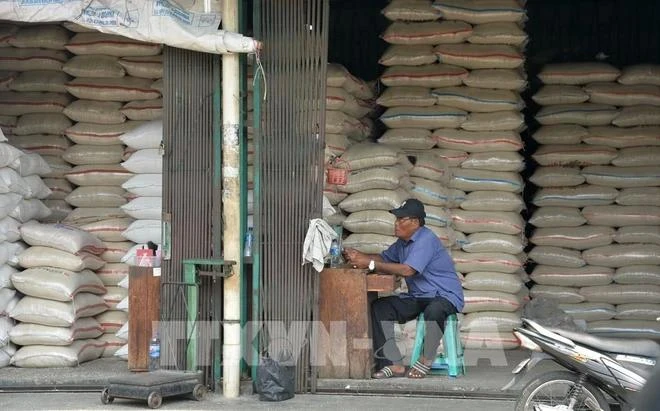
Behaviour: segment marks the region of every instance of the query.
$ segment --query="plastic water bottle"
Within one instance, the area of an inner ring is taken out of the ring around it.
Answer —
[[[244,257],[250,257],[252,256],[252,252],[253,236],[254,236],[252,227],[249,227],[247,232],[246,234],[244,248]]]
[[[342,261],[341,255],[341,251],[338,243],[337,240],[332,240],[332,242],[330,250],[330,267],[333,268],[337,268],[341,265]]]
[[[150,341],[149,346],[149,370],[152,371],[160,369],[160,342],[159,337],[157,332]]]

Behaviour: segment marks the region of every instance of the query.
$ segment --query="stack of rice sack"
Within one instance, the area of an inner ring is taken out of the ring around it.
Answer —
[[[374,103],[375,93],[372,87],[363,80],[352,75],[346,68],[339,64],[332,63],[327,66],[326,96],[325,155],[326,173],[333,168],[345,169],[347,164],[341,165],[339,159],[346,150],[353,144],[364,141],[373,134],[373,122],[370,117],[374,112]],[[334,178],[331,171],[330,176],[325,180],[324,193],[332,205],[336,205],[347,197],[347,192],[342,190],[341,181]]]
[[[524,128],[523,105],[519,92],[527,86],[523,72],[523,49],[528,38],[521,27],[526,17],[525,9],[515,0],[479,1],[454,1],[394,0],[382,12],[393,22],[383,34],[383,39],[391,45],[379,61],[387,67],[380,81],[387,87],[377,101],[388,108],[380,118],[388,129],[378,142],[396,145],[415,157],[415,169],[411,170],[412,193],[430,209],[444,207],[436,212],[440,224],[452,220],[447,225],[445,243],[462,249],[451,251],[457,270],[465,275],[466,315],[462,322],[462,336],[469,347],[515,348],[518,344],[511,329],[520,323],[519,312],[525,297],[520,274],[524,273],[524,221],[520,214],[524,204],[521,196],[523,181],[519,173],[523,169],[522,142],[519,132]]]
[[[63,200],[73,187],[64,179],[64,173],[71,167],[62,159],[62,155],[71,144],[65,135],[66,130],[74,124],[63,112],[72,99],[66,92],[66,84],[71,79],[62,69],[70,57],[65,48],[71,33],[62,26],[52,25],[19,26],[5,25],[1,28],[3,35],[0,44],[0,68],[3,79],[0,86],[0,126],[9,138],[11,144],[28,152],[40,154],[52,169],[44,181],[52,191],[52,195],[44,202],[52,211],[49,221],[61,221],[72,209]]]
[[[108,307],[102,296],[107,292],[101,281],[92,270],[100,267],[105,263],[98,255],[104,251],[104,244],[92,235],[76,228],[57,224],[43,224],[32,221],[22,225],[20,231],[22,239],[31,246],[19,255],[18,262],[25,270],[11,274],[12,285],[24,295],[9,312],[10,316],[18,322],[9,334],[12,342],[20,347],[11,359],[11,363],[19,367],[52,367],[75,366],[82,362],[99,358],[105,349],[106,342],[95,339],[103,334],[103,329],[94,316],[105,311]]]
[[[589,333],[660,338],[660,324],[655,321],[660,311],[660,242],[659,238],[660,212],[658,205],[659,168],[656,155],[660,139],[660,69],[656,66],[632,66],[621,71],[605,63],[565,64],[547,65],[539,75],[545,86],[533,97],[542,107],[535,117],[543,125],[533,136],[541,145],[533,157],[541,165],[530,180],[540,188],[533,200],[537,208],[530,222],[537,227],[531,240],[536,246],[529,254],[538,264],[530,277],[537,283],[532,289],[532,297],[542,295],[556,298],[563,303],[562,308],[577,318],[586,320]]]

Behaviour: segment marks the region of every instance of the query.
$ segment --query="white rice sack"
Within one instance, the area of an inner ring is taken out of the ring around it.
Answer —
[[[439,162],[448,167],[458,167],[464,161],[469,157],[467,151],[438,148],[430,150],[430,153],[437,158]]]
[[[127,117],[119,110],[123,107],[123,102],[107,101],[81,100],[76,100],[70,104],[64,109],[63,113],[72,120],[78,122],[82,122],[104,124],[116,124],[123,123]]]
[[[162,118],[163,108],[163,101],[162,97],[157,99],[131,101],[122,106],[121,113],[131,120],[138,121],[148,121],[160,119]]]
[[[107,293],[102,296],[109,310],[115,310],[118,303],[124,299],[128,297],[128,289],[117,286],[107,286]]]
[[[327,67],[327,72],[326,85],[333,87],[342,87],[350,93],[360,99],[373,99],[375,95],[373,88],[364,81],[350,74],[347,69],[340,64],[334,63],[329,63]]]
[[[580,251],[560,247],[550,246],[536,246],[528,253],[529,259],[537,263],[537,264],[563,267],[576,268],[582,267],[587,264],[582,257]]]
[[[143,122],[137,121],[128,121],[118,124],[100,124],[80,122],[66,130],[66,136],[74,142],[78,144],[107,145],[115,145],[121,143],[120,137],[126,133],[143,124]]]
[[[474,169],[509,172],[521,172],[524,168],[524,158],[518,152],[491,152],[489,153],[473,153],[461,164],[461,168],[468,169]]]
[[[30,135],[26,136],[9,136],[9,141],[11,145],[24,151],[41,155],[61,156],[72,144],[65,136],[51,135]]]
[[[534,284],[530,290],[530,295],[532,299],[537,298],[545,298],[555,300],[558,304],[575,303],[580,303],[585,301],[585,297],[578,293],[580,288],[549,285]]]
[[[125,218],[127,217],[123,211],[119,208],[107,207],[81,207],[79,208],[75,208],[62,222],[66,224],[78,227],[88,224],[102,221],[110,219]],[[104,238],[103,240],[108,240]]]
[[[510,110],[519,110],[523,108],[523,103],[519,95],[509,90],[499,90],[495,89],[491,90],[460,86],[458,87],[446,87],[433,89],[432,94],[436,99],[436,104],[446,106],[458,108],[470,112],[492,112]]]
[[[80,186],[71,192],[65,199],[70,204],[75,207],[118,207],[127,203],[127,193],[123,188],[115,186]]]
[[[66,91],[79,99],[126,102],[136,100],[150,100],[160,98],[161,96],[160,92],[151,88],[151,80],[128,76],[120,78],[94,78],[78,77],[66,84]]]
[[[125,344],[120,347],[113,355],[113,356],[121,359],[127,361],[128,359],[128,344]]]
[[[472,26],[464,22],[456,21],[441,20],[439,21],[415,22],[406,22],[398,21],[394,22],[387,27],[381,36],[384,41],[390,44],[409,45],[432,45],[450,43],[463,43],[472,33]]]
[[[660,203],[660,187],[636,187],[634,188],[625,188],[621,190],[616,198],[616,203],[623,205],[655,205]]]
[[[5,218],[20,204],[22,200],[22,196],[18,194],[14,193],[7,193],[5,194],[0,194],[0,218]]]
[[[531,273],[530,278],[538,284],[559,286],[578,287],[604,285],[610,284],[613,278],[614,272],[612,268],[592,266],[574,267],[570,267],[555,265],[537,265]]]
[[[656,206],[633,206],[611,205],[589,206],[583,208],[582,213],[587,220],[588,224],[593,225],[616,226],[614,227],[630,226],[649,225],[656,226],[660,225],[660,207]]]
[[[89,234],[84,231],[77,228],[61,224],[42,224],[35,222],[29,222],[21,226],[21,234],[24,241],[33,246],[41,246],[50,247],[65,251],[74,254],[82,251],[94,254],[99,254],[104,251],[103,243],[93,235]]]
[[[121,263],[108,263],[103,267],[95,272],[99,278],[105,286],[117,286],[119,283],[121,281],[129,275],[129,265],[123,262]]]
[[[46,325],[64,327],[70,327],[79,318],[90,317],[101,313],[107,310],[107,306],[101,297],[90,293],[79,293],[74,297],[73,301],[64,302],[29,296],[24,296],[10,312],[10,316],[16,320],[24,322]]]
[[[95,340],[100,343],[105,344],[105,348],[102,354],[102,358],[110,358],[114,356],[122,346],[126,345],[127,340],[119,338],[112,334],[103,334]]]
[[[582,140],[582,138],[588,135],[588,130],[583,126],[572,124],[559,124],[557,125],[553,125],[541,126],[532,136],[537,143],[542,144],[579,144]]]
[[[430,205],[425,205],[425,209],[426,215],[425,220],[426,224],[441,227],[445,227],[450,226],[452,222],[450,213],[448,209],[441,207]]]
[[[508,151],[518,151],[524,148],[519,134],[513,131],[503,132],[491,132],[487,131],[475,132],[451,129],[438,129],[433,132],[432,137],[436,142],[439,147],[446,149],[465,151],[470,153],[479,152]]]
[[[409,173],[411,177],[419,177],[445,184],[449,182],[450,177],[449,172],[449,168],[439,160],[435,153],[431,152],[423,152],[414,156],[415,158],[415,164],[413,168]]]
[[[125,133],[120,137],[122,142],[128,146],[137,150],[159,148],[163,138],[163,124],[162,120],[153,120],[145,123]]]
[[[119,60],[119,64],[125,69],[127,75],[141,78],[154,79],[163,78],[163,56],[159,54],[160,55],[146,56],[123,57]]]
[[[8,214],[10,216],[24,223],[33,220],[43,220],[50,216],[52,212],[49,208],[45,206],[41,200],[37,199],[24,199]]]
[[[645,243],[660,244],[660,226],[654,225],[647,225],[643,226],[634,226],[620,227],[615,234],[614,241],[618,243]]]
[[[503,111],[491,113],[471,113],[465,121],[461,124],[461,128],[468,131],[479,131],[483,132],[494,131],[511,131],[518,132],[524,130],[526,126],[524,121],[524,117],[521,112],[508,110],[509,111]]]
[[[577,186],[584,183],[586,179],[581,173],[581,169],[577,167],[555,166],[543,166],[537,168],[532,176],[529,177],[529,181],[540,187],[566,187]]]
[[[412,87],[407,86],[403,87],[389,87],[382,93],[376,101],[380,105],[386,107],[407,106],[426,107],[436,105],[436,97],[432,94],[430,88],[422,87]]]
[[[587,333],[597,336],[627,338],[660,339],[660,322],[656,321],[630,320],[608,320],[604,321],[595,321],[588,323]]]
[[[124,154],[124,146],[117,144],[105,146],[99,146],[88,144],[75,144],[68,148],[62,156],[63,159],[74,165],[97,164],[117,164],[121,162]]]
[[[578,250],[585,250],[611,244],[615,233],[615,229],[611,227],[585,225],[578,227],[564,227],[542,228],[536,228],[529,240],[534,244],[540,246],[546,246],[563,247]],[[583,255],[586,261],[586,256]]]
[[[589,94],[591,102],[596,103],[620,106],[629,106],[647,104],[656,106],[660,105],[660,86],[650,85],[625,85],[617,83],[593,83],[584,87],[585,92]]]
[[[10,311],[14,308],[20,299],[19,295],[16,290],[12,287],[8,288],[0,288],[0,316],[8,316]]]
[[[520,234],[523,230],[525,223],[520,214],[512,212],[478,211],[472,211],[457,209],[452,209],[452,216],[453,226],[458,230],[464,233],[489,232],[514,235],[515,234]]]
[[[15,242],[11,243],[10,242],[0,243],[0,264],[6,264],[19,268],[19,255],[29,247],[26,244],[20,241]]]
[[[597,186],[589,184],[584,184],[572,187],[555,187],[543,188],[536,193],[532,200],[533,204],[540,207],[549,206],[574,207],[582,207],[590,205],[603,205],[612,204],[619,194],[618,190],[612,187]]]
[[[431,131],[422,129],[408,128],[402,129],[388,129],[378,140],[379,143],[400,148],[411,149],[416,149],[427,150],[431,148],[435,145],[435,141],[431,137]]]
[[[544,84],[553,84],[576,85],[586,84],[596,82],[609,82],[614,81],[620,76],[620,71],[615,67],[608,63],[598,62],[591,62],[587,63],[558,63],[545,65],[538,76]]]
[[[339,203],[339,207],[346,212],[351,213],[364,210],[383,210],[387,211],[396,208],[408,198],[408,194],[399,190],[387,190],[377,189],[375,190],[368,190],[351,194]]]
[[[432,7],[430,2],[424,1],[398,0],[393,0],[380,11],[388,20],[395,21],[399,20],[406,21],[430,21],[437,20],[440,16],[440,12]]]
[[[388,235],[392,235],[394,232],[394,224],[395,218],[393,214],[383,210],[365,210],[352,213],[344,220],[343,227],[353,233],[370,233]]]
[[[336,168],[352,170],[357,170],[375,167],[382,167],[393,166],[399,162],[399,150],[393,147],[389,147],[384,145],[371,143],[360,143],[349,147],[346,151],[333,165]]]
[[[19,271],[13,267],[5,264],[0,266],[0,289],[14,289],[13,285],[11,281],[11,276],[15,273]],[[3,311],[5,307],[2,307],[0,302],[0,313]]]
[[[131,56],[151,56],[160,54],[162,50],[162,45],[158,44],[144,42],[117,35],[95,32],[90,33],[79,33],[69,40],[65,47],[69,51],[74,54],[79,55],[99,54],[124,57]]]
[[[660,285],[660,267],[656,265],[631,265],[617,268],[613,280],[619,284],[647,284]]]
[[[478,24],[493,22],[512,22],[521,23],[526,20],[526,13],[524,7],[520,3],[513,0],[493,0],[486,2],[475,0],[436,0],[433,4],[434,8],[439,10],[443,18],[448,19],[454,19],[468,22]]]
[[[441,227],[433,225],[429,225],[428,227],[436,236],[441,242],[444,247],[448,249],[453,248],[460,248],[464,235],[455,231],[450,227]]]
[[[515,273],[524,267],[524,262],[525,258],[521,255],[512,255],[504,253],[468,253],[460,251],[452,252],[452,258],[454,262],[456,270],[463,273],[469,273],[475,271],[486,271],[508,273]]]
[[[519,297],[517,295],[498,291],[485,291],[465,290],[464,295],[465,305],[462,313],[469,313],[487,311],[491,311],[514,312],[521,308],[522,304]]]
[[[521,195],[517,193],[506,192],[502,191],[472,191],[465,196],[464,200],[460,203],[460,207],[465,210],[480,211],[500,211],[504,212],[509,211],[519,213],[525,208],[525,204]]]
[[[583,320],[588,322],[593,321],[599,321],[612,319],[616,314],[616,309],[612,304],[604,303],[594,303],[584,302],[582,303],[578,303],[570,304],[572,303],[559,304],[559,308],[576,320]]]
[[[5,71],[17,71],[21,72],[25,71],[44,70],[61,71],[64,64],[68,59],[67,53],[59,50],[52,50],[37,48],[25,48],[3,47],[0,50],[0,70]]]
[[[341,134],[346,135],[360,141],[370,136],[372,132],[373,125],[370,119],[368,118],[357,119],[345,113],[338,111],[326,111],[326,125],[325,129],[326,133],[335,134]]]
[[[69,346],[58,346],[36,345],[21,347],[11,359],[11,364],[17,367],[26,368],[74,367],[84,362],[100,358],[105,348],[105,342],[98,342],[93,339],[79,340],[74,342]]]
[[[660,145],[660,127],[654,126],[623,128],[607,126],[605,127],[589,127],[588,131],[588,135],[583,137],[583,142],[589,144],[613,147],[618,148],[645,146],[656,146]]]
[[[452,177],[450,181],[450,187],[465,191],[502,191],[516,193],[522,192],[524,185],[522,178],[518,173],[511,172],[480,170],[472,169],[454,168],[452,171]]]
[[[499,350],[506,349],[516,349],[520,347],[520,342],[513,332],[505,331],[495,332],[471,331],[467,332],[461,333],[461,341],[465,349],[474,349],[478,350],[485,349]]]
[[[6,167],[13,163],[25,154],[20,150],[12,145],[0,141],[0,167]]]
[[[524,47],[528,39],[527,35],[520,26],[512,22],[494,22],[490,23],[479,24],[473,27],[472,33],[467,39],[468,42],[475,44],[502,44],[520,47]]]
[[[141,174],[135,175],[121,185],[126,191],[137,196],[150,196],[157,197],[162,196],[162,172],[157,174]]]
[[[79,186],[120,186],[134,174],[121,165],[113,164],[106,165],[81,165],[73,167],[69,172],[65,173],[66,178],[71,182]]]
[[[466,275],[462,283],[463,288],[467,290],[480,291],[497,291],[506,293],[515,294],[519,292],[523,286],[523,283],[519,276],[505,273],[493,272],[471,272]]]
[[[385,250],[397,240],[393,235],[371,234],[357,233],[359,234],[351,234],[343,240],[343,246],[346,248],[354,248],[364,253],[375,254],[379,254]]]
[[[162,218],[162,197],[138,197],[120,207],[128,216],[138,219],[156,220]]]
[[[411,177],[410,179],[414,186],[410,190],[410,194],[415,198],[426,204],[437,206],[453,207],[461,203],[465,197],[465,193],[461,190],[448,188],[441,183],[418,177]]]
[[[8,44],[14,47],[23,48],[37,48],[59,50],[64,50],[65,46],[69,39],[69,33],[67,29],[58,25],[42,25],[38,26],[27,26],[19,27],[17,31],[8,40]]]
[[[9,89],[14,91],[23,92],[45,92],[66,93],[65,85],[71,79],[66,73],[57,71],[47,70],[36,70],[20,73],[9,85]]]
[[[61,158],[61,156],[51,155],[45,155],[41,157],[47,164],[51,171],[50,173],[40,175],[43,177],[57,179],[64,179],[66,173],[72,169],[71,165]]]
[[[521,71],[514,69],[479,69],[475,70],[471,70],[466,78],[463,79],[463,84],[469,87],[493,89],[501,89],[517,91],[523,91],[527,86],[527,82]]]
[[[437,61],[437,57],[433,51],[432,45],[390,45],[379,59],[379,64],[385,66],[419,66],[432,64]]]
[[[438,56],[440,63],[449,64],[470,69],[514,69],[520,67],[524,60],[522,54],[513,47],[508,45],[486,44],[473,44],[466,43],[462,44],[441,44],[435,47],[434,51]]]
[[[74,56],[66,62],[62,68],[64,72],[74,77],[101,78],[119,78],[124,77],[126,73],[124,68],[119,63],[119,59],[115,56],[97,54],[95,55],[84,55]]]
[[[44,205],[51,210],[51,214],[45,218],[40,219],[41,222],[46,223],[59,223],[63,221],[73,209],[66,201],[62,200],[50,200],[46,199],[42,200]]]
[[[479,232],[477,233],[473,233],[467,236],[464,244],[460,245],[463,251],[480,253],[499,252],[513,254],[518,254],[522,253],[525,247],[522,240],[522,237],[518,235],[513,235],[490,232]],[[456,228],[460,230],[457,226]]]
[[[24,251],[19,255],[18,260],[20,265],[25,268],[45,267],[56,268],[77,272],[87,269],[96,270],[104,265],[104,261],[99,256],[84,252],[80,252],[76,254],[72,254],[64,251],[49,247],[33,246]]]
[[[529,220],[529,223],[539,228],[552,227],[577,227],[586,223],[587,219],[582,214],[579,208],[571,207],[565,207],[548,206],[544,207],[540,207],[536,209]]]
[[[652,64],[638,64],[625,67],[617,81],[622,84],[628,85],[639,84],[647,84],[660,85],[660,65]]]
[[[347,183],[344,185],[338,185],[337,189],[343,192],[350,193],[355,193],[367,190],[380,189],[395,190],[406,178],[406,172],[400,167],[395,166],[391,167],[383,167],[365,168],[349,172],[347,178]]]
[[[612,164],[618,167],[629,167],[652,166],[656,166],[658,156],[660,156],[660,147],[656,146],[649,146],[645,147],[632,147],[619,149],[617,157],[612,162]]]
[[[331,205],[336,206],[349,195],[343,192],[338,191],[338,186],[325,183],[323,191],[323,196],[327,198]]]
[[[61,93],[27,92],[0,91],[0,108],[5,116],[18,116],[30,113],[60,113],[71,101],[67,94]],[[13,133],[14,124],[9,127]]]
[[[162,173],[163,161],[162,154],[160,149],[141,149],[133,153],[128,160],[120,164],[127,170],[137,174],[153,174]]]
[[[49,164],[46,160],[46,156],[42,157],[36,153],[27,153],[20,157],[11,164],[9,166],[22,176],[36,175],[43,176],[49,176],[52,170]]]
[[[541,125],[575,124],[585,126],[602,126],[610,124],[619,113],[618,109],[611,105],[591,103],[581,103],[579,104],[561,104],[543,107],[540,111],[536,113],[535,118]]]
[[[467,113],[462,110],[450,107],[442,106],[433,106],[431,107],[394,107],[387,109],[380,119],[388,128],[419,128],[426,129],[441,128],[445,127],[450,128],[455,128],[461,125],[467,118]]]
[[[107,263],[117,263],[121,262],[121,259],[135,243],[128,241],[115,241],[111,242],[105,241],[104,244],[106,247],[106,251],[99,256],[101,259]]]
[[[587,183],[598,185],[620,188],[660,186],[660,167],[654,166],[614,167],[616,166],[593,166],[582,169],[581,174],[585,176]]]
[[[78,228],[93,235],[102,241],[125,241],[121,234],[134,220],[126,217],[118,218],[102,219],[106,216],[101,215],[98,221],[89,222],[80,224]]]
[[[464,79],[468,76],[468,71],[464,68],[446,64],[426,64],[428,65],[410,66],[399,65],[386,68],[380,79],[383,84],[388,87],[403,86],[423,87],[428,88],[455,86],[460,85]]]
[[[13,242],[17,241],[21,239],[20,234],[20,222],[13,218],[8,216],[0,219],[0,242]]]
[[[625,285],[614,284],[601,286],[581,287],[580,294],[584,296],[587,301],[594,302],[607,302],[612,304],[629,303],[657,303],[660,299],[660,286],[656,285]]]
[[[72,126],[72,122],[68,117],[61,113],[34,113],[32,114],[24,114],[19,117],[16,125],[13,131],[14,135],[23,135],[44,134],[57,135],[64,134],[65,130]]]
[[[162,228],[161,219],[156,220],[136,220],[125,230],[120,234],[125,238],[136,243],[148,243],[149,241],[161,244],[161,232]]]
[[[88,269],[84,269],[79,272],[74,272],[70,270],[54,267],[41,266],[27,269],[12,275],[12,282],[15,288],[26,295],[58,301],[69,301],[73,300],[75,296],[81,293],[104,294],[106,290],[101,281],[94,272]]]
[[[33,198],[42,199],[42,200],[51,196],[52,192],[44,183],[42,179],[37,175],[29,175],[23,178],[23,179],[26,184],[29,193],[26,198],[29,199]]]
[[[520,313],[515,313],[492,311],[484,311],[480,312],[475,312],[465,315],[463,319],[461,319],[460,326],[461,333],[472,331],[511,331],[516,327],[520,327],[522,323],[521,320]]]
[[[616,314],[614,318],[618,320],[644,320],[655,321],[660,315],[660,304],[644,303],[632,303],[630,304],[620,304],[616,306]]]
[[[20,195],[27,198],[30,194],[29,188],[26,182],[17,172],[10,168],[6,167],[4,168],[0,168],[0,193],[15,193]]]
[[[532,99],[541,106],[545,106],[563,104],[577,104],[585,102],[589,100],[589,95],[580,87],[569,85],[545,85],[537,92],[532,97]]]
[[[0,316],[0,349],[4,347],[10,343],[10,336],[9,334],[14,327],[14,320],[8,317],[4,316]]]
[[[22,346],[35,345],[58,346],[67,346],[71,344],[76,340],[83,339],[96,338],[103,334],[103,329],[97,320],[91,317],[77,319],[71,327],[56,327],[44,325],[27,323],[19,323],[10,331],[10,336],[13,343]]]
[[[593,248],[583,251],[583,257],[588,264],[609,267],[621,267],[629,265],[647,265],[660,264],[660,245],[652,244],[612,244]]]
[[[128,321],[128,314],[122,311],[118,311],[110,310],[112,311],[107,311],[96,316],[95,319],[100,325],[104,333],[109,334],[109,333],[114,334]]]
[[[622,108],[619,114],[611,123],[617,126],[620,127],[649,126],[660,125],[660,107],[649,105],[636,105]]]

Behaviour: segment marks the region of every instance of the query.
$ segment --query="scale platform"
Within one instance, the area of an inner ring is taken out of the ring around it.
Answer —
[[[186,395],[195,400],[201,401],[207,392],[207,387],[201,383],[201,374],[196,372],[187,372],[159,370],[154,372],[137,373],[130,376],[110,379],[108,385],[102,391],[101,398],[102,404],[108,404],[113,402],[115,398],[119,398],[139,400],[145,400],[149,408],[155,409],[161,406],[163,398]]]

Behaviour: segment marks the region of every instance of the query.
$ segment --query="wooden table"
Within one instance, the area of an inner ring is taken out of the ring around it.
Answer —
[[[342,378],[363,379],[371,377],[373,359],[370,324],[370,304],[377,296],[377,292],[392,292],[395,288],[395,276],[382,274],[370,274],[365,270],[346,268],[326,268],[320,273],[319,316],[323,326],[318,335],[317,356],[318,374],[319,378]]]

